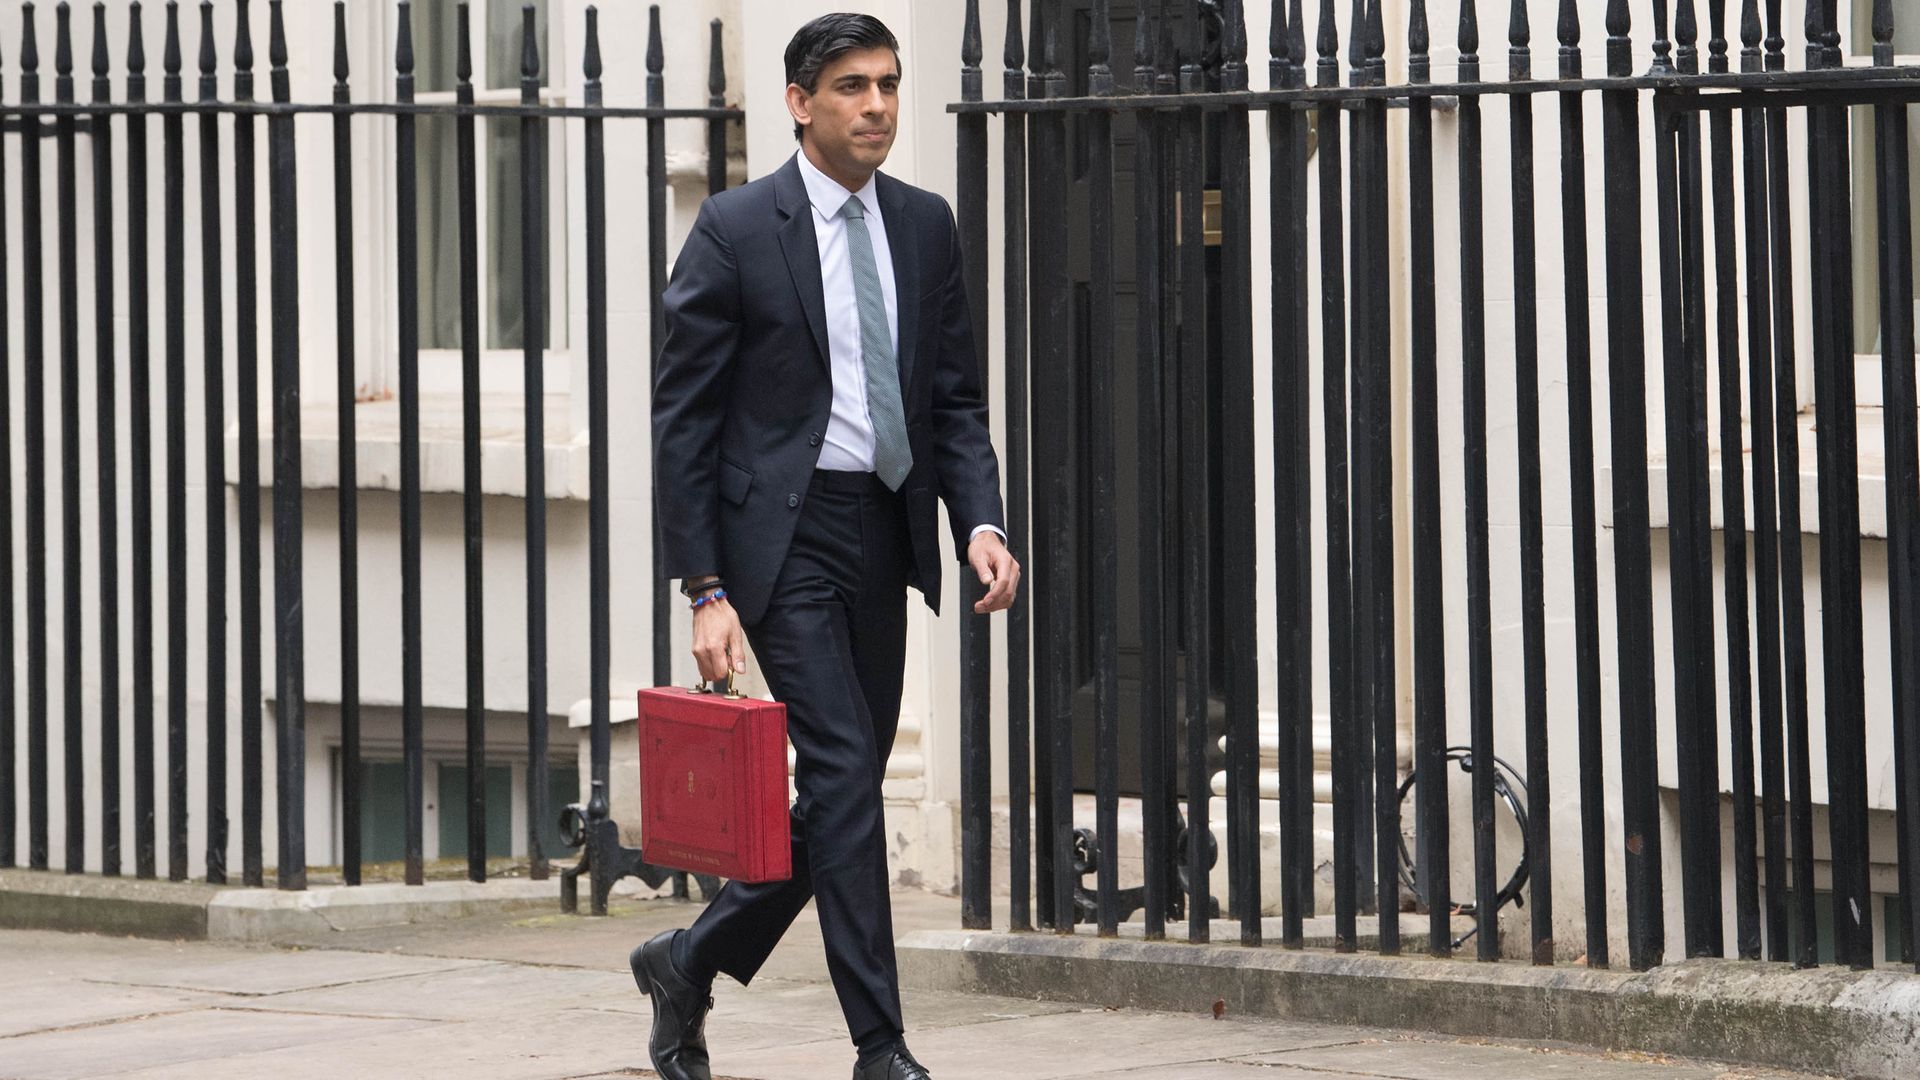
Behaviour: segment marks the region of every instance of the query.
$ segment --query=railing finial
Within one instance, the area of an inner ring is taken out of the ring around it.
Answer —
[[[1171,0],[1155,0],[1157,15],[1155,22],[1155,87],[1157,92],[1163,88],[1170,90],[1176,85],[1174,72],[1177,64],[1178,49],[1173,40],[1173,19],[1167,10]]]
[[[655,4],[649,8],[649,32],[646,56],[645,97],[647,108],[664,108],[664,52],[659,5]]]
[[[591,5],[586,10],[586,39],[583,69],[586,80],[590,86],[597,86],[602,78],[603,70],[598,23],[598,7]]]
[[[537,33],[537,14],[534,4],[524,4],[522,10],[522,80],[538,80],[541,74],[542,60]]]
[[[95,0],[93,7],[93,46],[91,60],[92,71],[97,80],[105,80],[110,72],[110,61],[106,12],[104,0]]]
[[[1430,73],[1431,38],[1426,0],[1411,0],[1408,35],[1409,73],[1411,81],[1424,82],[1428,80]]]
[[[333,71],[337,85],[344,87],[349,83],[350,69],[347,35],[348,31],[345,0],[336,0],[334,15],[334,58]]]
[[[1605,26],[1611,39],[1623,42],[1627,40],[1631,27],[1631,17],[1627,0],[1608,0],[1605,18]],[[1777,4],[1778,0],[1771,0]]]
[[[661,26],[660,5],[654,4],[649,7],[649,32],[646,56],[646,70],[650,76],[660,76],[664,70],[664,50]]]
[[[1141,3],[1138,9],[1135,22],[1134,57],[1135,93],[1152,93],[1152,83],[1155,73],[1154,54],[1155,21],[1154,14],[1146,3]]]
[[[1304,78],[1306,55],[1303,8],[1304,0],[1288,0],[1288,55],[1290,67],[1299,77]]]
[[[1696,73],[1698,69],[1698,26],[1695,0],[1677,0],[1675,23],[1676,62],[1679,70],[1686,73]]]
[[[1743,46],[1742,52],[1743,57],[1758,56],[1763,35],[1759,6],[1757,0],[1743,0],[1742,6],[1740,35]]]
[[[1036,88],[1044,73],[1044,57],[1043,52],[1046,18],[1044,8],[1046,0],[1032,0],[1029,12],[1028,32],[1026,38],[1026,67],[1029,77],[1030,93]]]
[[[198,57],[199,68],[203,79],[213,79],[217,74],[217,54],[214,39],[214,16],[212,0],[201,0],[200,9],[200,39]]]
[[[73,68],[73,61],[71,39],[71,12],[68,0],[60,0],[56,5],[55,75],[57,80],[70,80]]]
[[[1270,7],[1269,38],[1268,44],[1270,60],[1270,64],[1277,65],[1283,62],[1286,56],[1288,27],[1284,0],[1272,0]],[[1279,87],[1279,77],[1274,78],[1274,87]]]
[[[162,67],[167,77],[177,79],[182,69],[182,50],[179,33],[178,0],[167,0],[166,27],[163,51]]]
[[[1366,24],[1369,81],[1381,85],[1385,85],[1385,58],[1386,42],[1383,17],[1383,0],[1373,0],[1368,8]]]
[[[1316,46],[1320,67],[1323,73],[1331,68],[1337,70],[1339,38],[1333,0],[1321,0],[1317,28]]]
[[[1890,66],[1893,61],[1893,50],[1894,18],[1891,0],[1874,0],[1871,18],[1871,31],[1873,43],[1873,60],[1877,66]]]
[[[1357,85],[1363,74],[1366,58],[1366,0],[1352,0],[1348,29],[1348,60],[1350,77]]]
[[[1226,0],[1224,7],[1223,63],[1221,73],[1223,91],[1230,92],[1244,91],[1248,88],[1249,78],[1246,62],[1248,50],[1243,0]]]
[[[1708,0],[1709,16],[1709,42],[1710,70],[1725,71],[1728,43],[1725,33],[1725,0]]]
[[[1557,27],[1557,39],[1561,47],[1563,58],[1569,49],[1577,53],[1581,35],[1581,28],[1577,0],[1560,0]]]
[[[410,0],[399,0],[397,11],[395,62],[396,77],[411,87],[414,75],[415,59],[412,32],[411,5]]]
[[[234,53],[234,64],[237,71],[244,73],[250,72],[254,64],[254,57],[250,26],[249,5],[250,0],[237,0],[236,9],[236,35]]]
[[[126,64],[128,76],[144,78],[146,59],[142,26],[142,5],[140,0],[132,0],[129,6],[129,34]]]
[[[1114,84],[1111,65],[1112,44],[1111,37],[1111,9],[1110,0],[1093,0],[1090,18],[1088,51],[1089,55],[1088,79],[1089,93],[1094,96],[1107,96],[1113,94]]]
[[[1527,0],[1512,0],[1509,16],[1509,29],[1508,38],[1510,49],[1510,61],[1524,64],[1530,49],[1531,32]]]
[[[1653,56],[1651,70],[1657,73],[1674,71],[1674,67],[1671,55],[1672,45],[1668,35],[1667,0],[1652,0],[1654,27]]]
[[[268,54],[272,94],[275,102],[286,103],[290,100],[290,74],[288,68],[289,57],[282,0],[269,0],[269,49]]]
[[[1045,76],[1049,85],[1050,97],[1054,84],[1064,84],[1064,73],[1059,64],[1059,29],[1061,21],[1061,0],[1041,0],[1047,7],[1043,52]]]
[[[599,54],[599,7],[588,4],[588,53],[582,64],[582,69],[588,78],[588,86],[599,86],[599,77],[605,73],[605,65],[601,65]]]
[[[1025,59],[1025,50],[1022,33],[1022,19],[1021,0],[1008,0],[1007,7],[1005,42],[1003,53],[1003,67],[1005,75],[1010,78],[1023,71]]]
[[[455,49],[456,56],[455,73],[456,85],[464,90],[471,83],[473,72],[471,41],[471,6],[468,0],[459,0],[456,6]]]
[[[1462,0],[1460,10],[1460,19],[1457,38],[1457,45],[1460,56],[1460,64],[1464,66],[1471,64],[1477,66],[1478,61],[1479,29],[1475,0]],[[1463,81],[1467,79],[1466,74],[1461,75]]]
[[[963,16],[962,52],[961,53],[963,86],[970,79],[976,86],[979,82],[981,61],[983,56],[982,35],[978,0],[967,0]]]
[[[725,106],[726,76],[724,54],[724,30],[722,20],[716,17],[710,23],[709,87],[709,105],[714,108],[720,108]]]

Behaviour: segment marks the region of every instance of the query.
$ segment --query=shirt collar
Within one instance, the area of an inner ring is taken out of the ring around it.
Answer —
[[[850,194],[861,199],[867,217],[877,217],[881,213],[877,193],[877,173],[857,192],[850,192],[838,182],[827,176],[814,165],[803,151],[796,151],[796,159],[812,206],[824,219],[832,220],[840,214]]]

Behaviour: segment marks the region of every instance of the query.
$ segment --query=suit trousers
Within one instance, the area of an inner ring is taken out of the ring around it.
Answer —
[[[790,738],[796,751],[797,801],[791,810],[793,874],[787,882],[726,883],[692,927],[687,945],[698,966],[749,982],[810,898],[816,901],[829,969],[853,1042],[861,1045],[902,1033],[882,802],[882,781],[898,723],[906,640],[906,592],[911,558],[903,499],[870,473],[815,471],[765,616],[744,628],[774,697],[787,706]]]

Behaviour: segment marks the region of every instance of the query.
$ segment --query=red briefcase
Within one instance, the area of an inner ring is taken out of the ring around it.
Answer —
[[[638,691],[642,851],[649,864],[749,882],[786,880],[791,874],[791,861],[785,705],[735,694],[729,678],[725,694],[698,688],[665,687]]]

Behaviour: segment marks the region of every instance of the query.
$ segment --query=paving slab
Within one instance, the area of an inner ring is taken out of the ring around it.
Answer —
[[[313,988],[253,997],[232,1005],[240,1008],[455,1021],[476,1020],[537,1010],[588,1008],[615,997],[638,996],[630,980],[615,973],[482,962],[423,973],[360,979]]]
[[[1336,1028],[1268,1022],[1220,1022],[1170,1014],[1101,1009],[1081,1010],[953,1028],[911,1031],[908,1039],[917,1057],[942,1080],[1002,1080],[1014,1076],[1036,1080],[1096,1075],[1114,1068],[1201,1063],[1257,1053],[1363,1038],[1369,1034]],[[852,1046],[843,1039],[759,1053],[729,1053],[711,1042],[716,1072],[771,1080],[849,1072],[853,1061]]]
[[[535,1008],[521,1015],[458,1023],[437,1023],[330,1044],[322,1056],[296,1046],[212,1061],[173,1064],[124,1073],[128,1080],[329,1080],[376,1078],[458,1077],[462,1080],[557,1080],[598,1073],[647,1077],[646,1028],[627,1015],[576,1009],[547,1011]],[[750,1049],[781,1047],[804,1035],[790,1028],[737,1021],[726,1030],[728,1039]]]
[[[163,959],[149,955],[107,967],[88,977],[100,982],[203,991],[238,996],[260,996],[479,966],[485,961],[372,953],[247,948],[193,951]]]
[[[41,1031],[98,1024],[104,1022],[197,1008],[219,999],[202,993],[103,984],[75,978],[53,977],[0,983],[0,1039]],[[5,1061],[5,1052],[0,1050],[0,1061]]]
[[[298,1054],[321,1059],[331,1057],[338,1046],[417,1028],[414,1021],[200,1009],[190,1012],[144,1017],[112,1024],[39,1033],[0,1041],[0,1074],[11,1080],[64,1080],[121,1074],[134,1065],[182,1065],[194,1075],[212,1076],[205,1063],[276,1048],[299,1047]],[[325,1044],[327,1053],[315,1055],[313,1045]]]
[[[186,957],[209,955],[196,945],[181,941],[165,941],[122,936],[42,930],[11,930],[4,932],[7,964],[0,967],[0,983],[19,976],[56,973],[68,966],[102,960],[116,964],[167,963]]]

